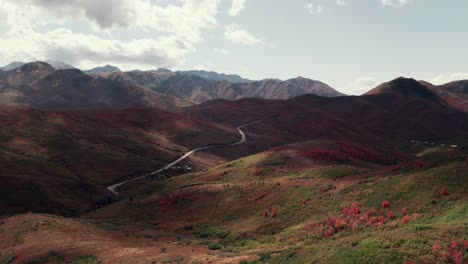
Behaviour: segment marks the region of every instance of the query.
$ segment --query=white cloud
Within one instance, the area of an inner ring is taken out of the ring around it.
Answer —
[[[230,41],[237,44],[240,44],[248,46],[254,46],[263,42],[262,40],[256,37],[252,34],[245,30],[240,28],[239,25],[235,24],[231,24],[227,26],[226,26],[224,34],[225,38]]]
[[[339,6],[346,6],[347,4],[348,3],[343,0],[336,0],[336,4]]]
[[[245,9],[246,0],[232,0],[232,4],[230,9],[229,11],[229,15],[232,16],[236,16]]]
[[[0,64],[6,64],[12,61],[28,61],[52,59],[63,61],[84,69],[93,67],[104,62],[117,65],[122,68],[128,70],[138,67],[145,69],[160,67],[177,67],[183,59],[184,55],[192,51],[182,43],[175,37],[162,36],[155,39],[140,39],[127,42],[102,38],[92,35],[74,33],[67,29],[61,28],[43,33],[36,32],[29,28],[15,27],[4,34],[0,36],[1,55]]]
[[[407,4],[408,4],[409,0],[381,0],[381,2],[384,7],[388,6],[395,7],[402,7]]]
[[[436,85],[440,85],[448,83],[453,81],[464,80],[468,80],[468,73],[463,73],[459,72],[461,73],[455,73],[442,75],[438,75],[438,76],[431,80],[431,84],[432,83]]]
[[[216,48],[213,50],[217,53],[224,55],[228,55],[230,54],[229,50],[228,50],[221,48]]]
[[[361,95],[367,92],[378,85],[378,80],[374,77],[362,77],[353,81],[347,88],[345,92],[348,94],[353,95]]]
[[[8,31],[0,36],[0,61],[4,64],[14,60],[54,59],[72,63],[79,67],[83,65],[94,66],[105,63],[114,63],[123,69],[130,64],[141,67],[169,67],[182,64],[185,54],[195,51],[195,47],[202,39],[203,31],[217,27],[218,23],[216,17],[220,0],[183,0],[162,2],[149,0],[0,0],[0,14],[4,15],[0,20],[0,24],[4,24]],[[136,39],[130,41],[109,37],[109,39],[101,38],[97,31],[106,32],[108,36],[117,36],[121,34],[112,34],[117,30],[131,34],[135,29],[153,37]],[[69,24],[81,25],[72,32],[65,27]],[[87,29],[85,25],[89,25],[92,30]],[[42,30],[38,30],[38,26],[43,26]],[[43,28],[50,28],[44,33]]]
[[[307,11],[311,14],[321,14],[323,12],[323,8],[320,4],[316,4],[312,2],[308,3],[307,3],[305,7],[306,7]]]

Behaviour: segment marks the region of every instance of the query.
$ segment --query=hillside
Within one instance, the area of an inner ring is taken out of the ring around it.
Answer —
[[[100,77],[88,75],[76,69],[55,70],[50,64],[40,62],[26,64],[17,69],[5,72],[0,72],[0,102],[5,105],[28,107],[40,109],[73,109],[96,108],[117,108],[140,107],[149,107],[165,109],[172,109],[191,105],[193,103],[176,98],[159,94],[147,88],[133,83],[113,81]]]
[[[142,194],[141,187],[135,186],[129,189],[132,199],[124,199],[90,213],[79,220],[65,219],[33,214],[4,219],[5,232],[0,234],[5,247],[2,256],[18,256],[18,260],[62,259],[88,258],[92,260],[131,262],[159,261],[164,262],[197,261],[221,263],[290,263],[364,263],[378,260],[384,263],[462,263],[467,241],[465,230],[467,226],[467,173],[466,154],[455,149],[414,145],[405,151],[392,154],[384,149],[346,142],[328,141],[311,141],[279,147],[221,165],[207,171],[192,173],[161,181],[148,181],[145,189],[155,191]],[[49,238],[39,243],[37,238],[42,236]],[[68,247],[62,247],[60,241],[66,241]]]
[[[392,93],[385,93],[360,96],[352,96],[332,98],[327,98],[310,95],[304,95],[288,100],[243,99],[235,101],[215,100],[187,108],[181,111],[189,116],[204,117],[216,122],[231,124],[237,124],[255,120],[264,120],[256,128],[252,135],[257,140],[255,146],[249,146],[249,141],[245,147],[272,146],[285,143],[317,139],[349,140],[358,142],[395,143],[407,142],[414,139],[435,138],[442,141],[466,144],[468,125],[467,115],[451,107],[422,85],[417,85],[418,89],[424,91],[422,96],[415,92],[417,96],[409,95],[396,95]]]
[[[424,81],[419,81],[421,84],[425,86],[440,97],[443,100],[454,108],[460,111],[464,112],[468,112],[468,94],[465,94],[452,91],[450,89],[446,89],[445,85],[440,86],[436,86],[428,82]]]
[[[1,107],[0,116],[0,160],[2,184],[0,188],[0,215],[30,211],[37,212],[49,212],[58,214],[75,215],[107,201],[109,193],[104,187],[113,182],[156,170],[190,148],[201,146],[211,143],[226,143],[235,141],[239,136],[232,127],[225,127],[201,120],[188,118],[180,115],[155,109],[148,109],[65,111],[55,112]],[[196,163],[195,167],[203,167],[219,162],[216,157],[203,156],[187,161]]]
[[[441,88],[449,91],[455,93],[461,94],[468,95],[468,80],[463,80],[459,81],[456,81],[445,84],[440,86]]]

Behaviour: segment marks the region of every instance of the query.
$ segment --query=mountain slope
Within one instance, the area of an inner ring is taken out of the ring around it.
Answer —
[[[451,92],[461,94],[468,95],[468,80],[462,80],[460,81],[456,81],[452,82],[439,86],[440,87]]]
[[[468,94],[463,94],[463,86],[458,86],[464,82],[452,83],[445,85],[440,86],[436,86],[428,82],[420,81],[420,83],[435,93],[446,102],[453,107],[463,112],[468,112]],[[451,85],[454,85],[455,89],[447,88],[452,86]]]
[[[468,223],[467,196],[468,181],[466,154],[459,150],[439,147],[405,146],[405,152],[393,152],[376,144],[372,146],[341,141],[320,141],[316,140],[285,145],[223,164],[207,171],[187,174],[160,181],[152,181],[145,187],[155,191],[141,195],[139,187],[127,190],[133,201],[120,201],[87,214],[85,218],[100,222],[118,220],[122,223],[134,223],[137,234],[144,234],[155,229],[169,236],[176,234],[187,244],[216,241],[220,252],[235,252],[239,255],[256,255],[260,263],[375,263],[376,259],[384,263],[420,263],[437,263],[448,256],[462,258],[464,250],[466,239],[465,230]],[[226,253],[226,263],[233,263],[229,259]],[[130,226],[126,226],[121,230],[129,230]],[[465,263],[448,261],[442,263]]]
[[[101,76],[108,79],[121,82],[133,82],[140,85],[153,89],[157,87],[164,81],[168,78],[174,74],[170,72],[160,71],[133,71],[129,72],[115,71],[117,72],[104,73],[99,76]]]
[[[115,182],[156,170],[191,148],[214,143],[228,143],[238,140],[238,134],[234,127],[221,126],[205,121],[155,109],[97,110],[65,111],[44,111],[0,106],[0,178],[2,183],[0,187],[0,215],[31,211],[75,215],[105,202],[109,193],[104,187]],[[202,167],[216,161],[216,158],[205,155],[204,158],[191,157],[188,162],[196,162],[196,167]]]

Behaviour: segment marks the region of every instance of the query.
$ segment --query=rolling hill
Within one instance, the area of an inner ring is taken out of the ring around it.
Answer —
[[[190,148],[201,146],[211,143],[228,143],[237,140],[238,135],[234,128],[219,125],[205,121],[155,109],[97,110],[67,111],[48,111],[1,107],[0,116],[0,176],[2,183],[0,187],[0,215],[30,211],[74,215],[90,209],[106,200],[109,193],[104,187],[115,181],[156,170]],[[207,160],[194,158],[198,168],[218,162],[214,156]]]

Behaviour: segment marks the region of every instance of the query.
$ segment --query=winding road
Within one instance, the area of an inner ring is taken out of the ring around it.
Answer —
[[[168,164],[162,168],[153,172],[145,174],[136,178],[117,183],[107,187],[109,191],[115,194],[119,194],[115,189],[127,183],[134,181],[153,175],[157,174],[172,167],[188,157],[189,156],[197,151],[214,148],[221,147],[226,147],[240,145],[246,141],[246,136],[242,129],[243,128],[250,125],[261,122],[261,119],[256,121],[252,122],[238,126],[237,129],[241,137],[240,141],[234,143],[226,144],[222,144],[212,145],[196,148],[189,151],[174,161]]]

